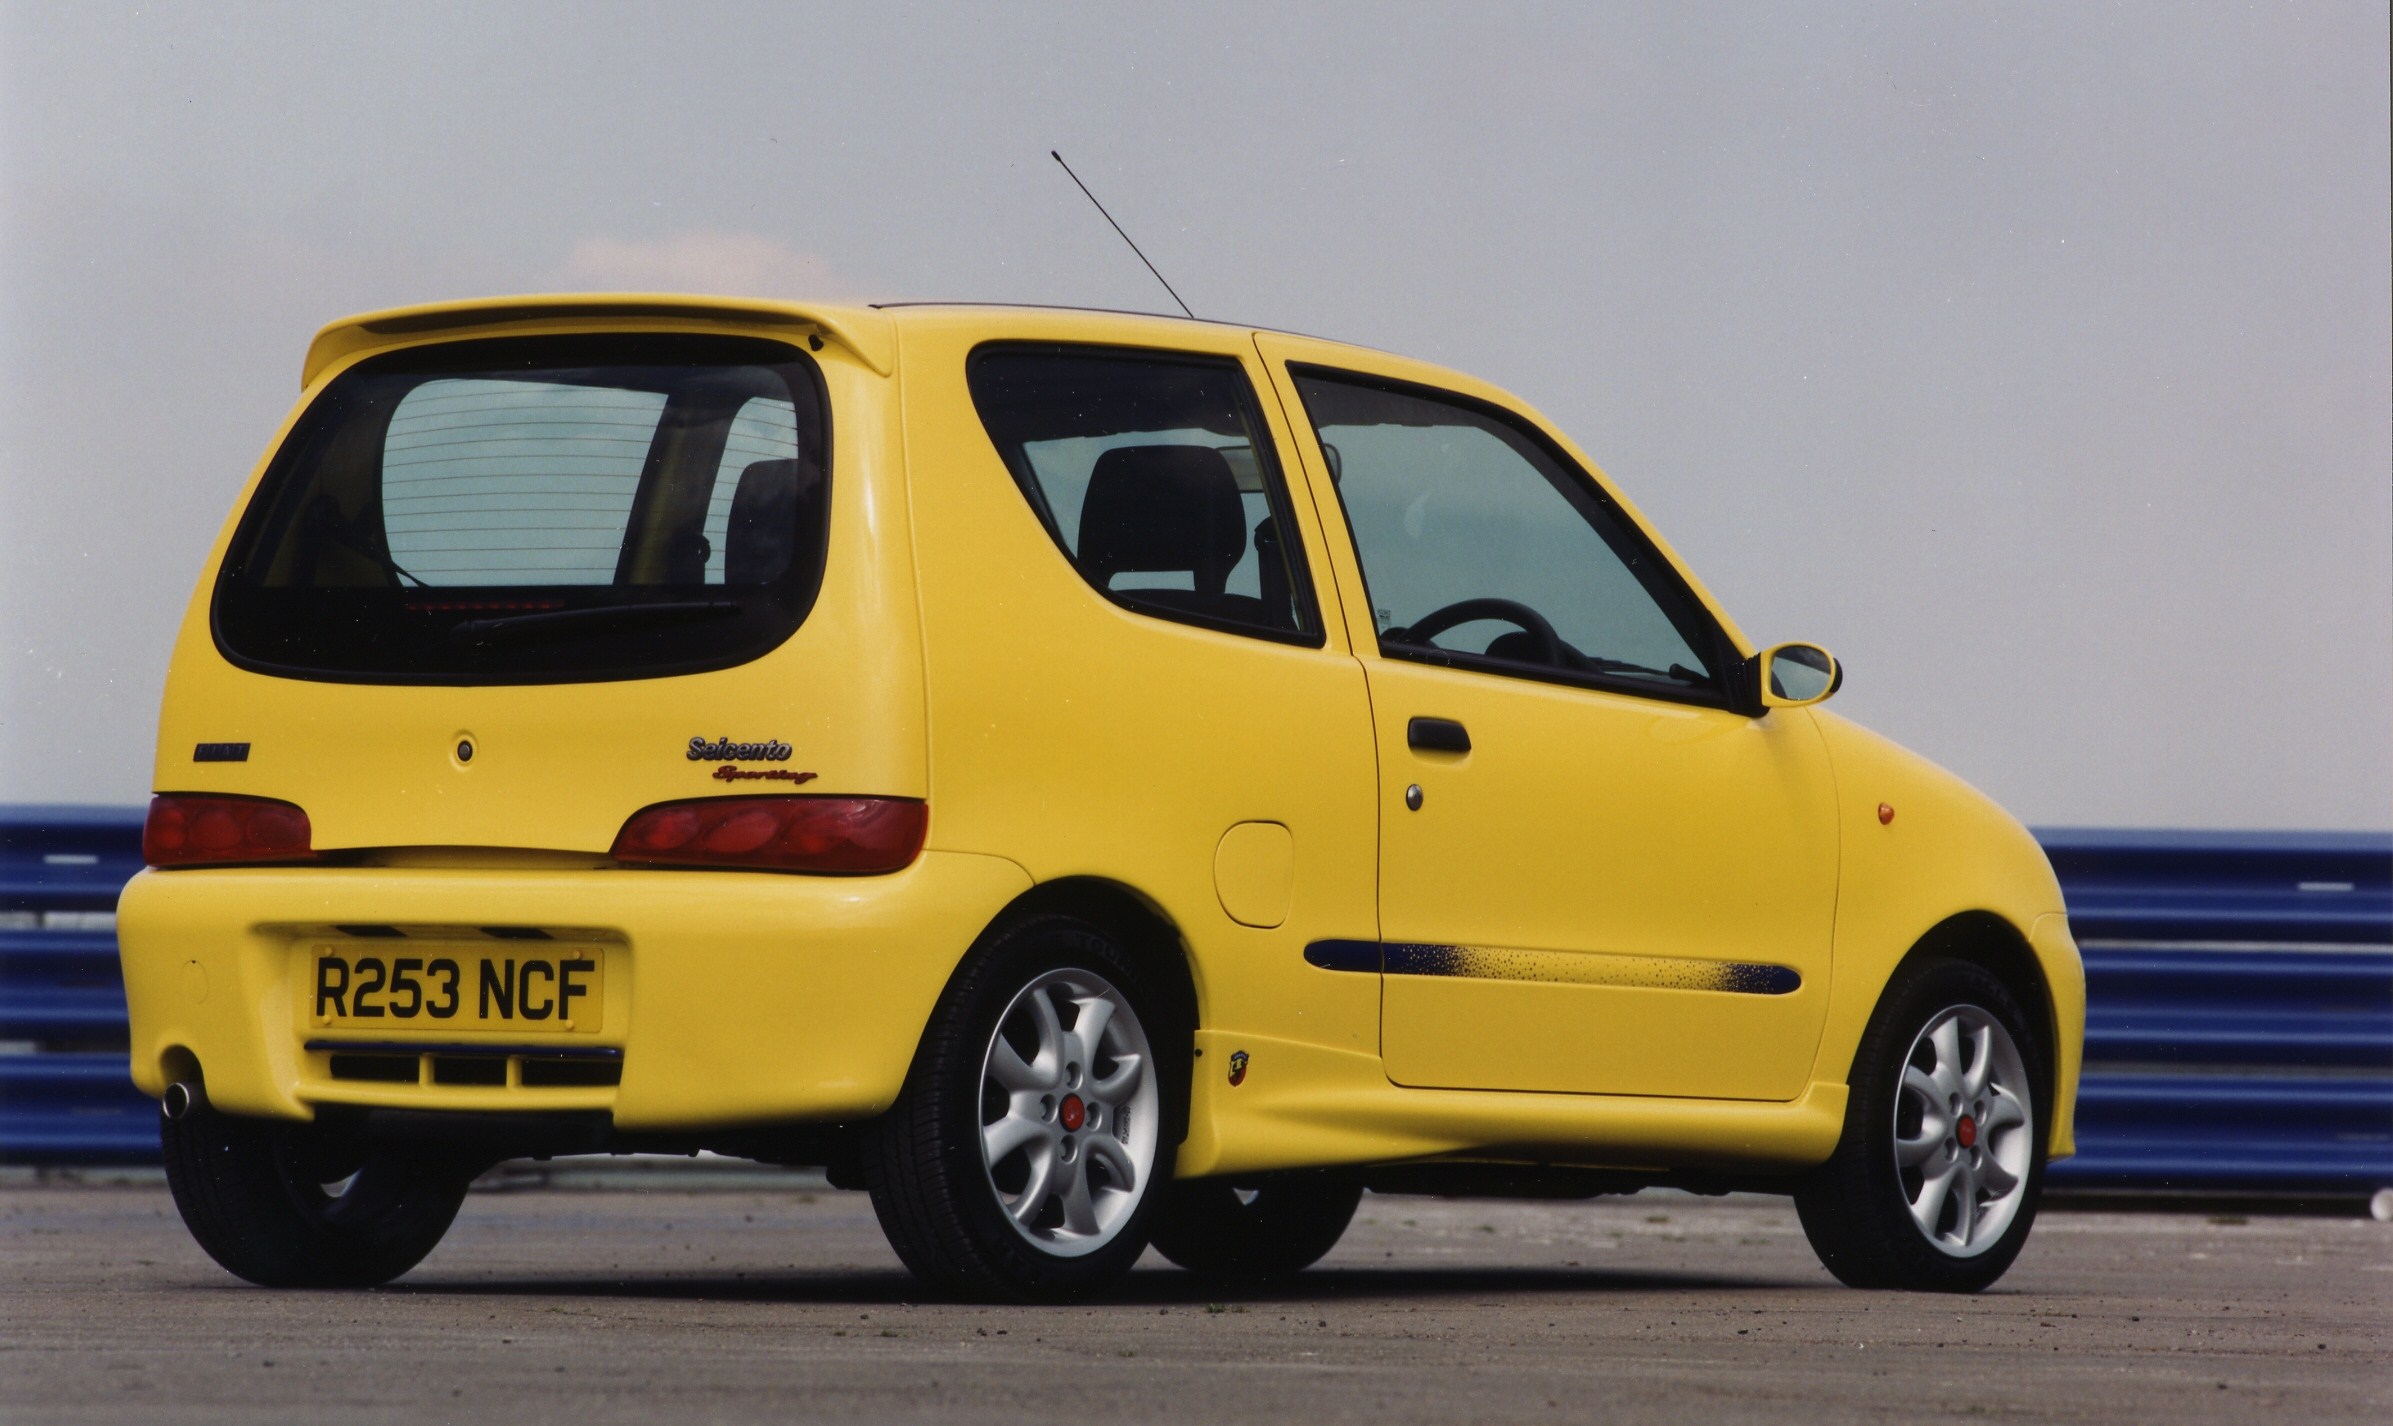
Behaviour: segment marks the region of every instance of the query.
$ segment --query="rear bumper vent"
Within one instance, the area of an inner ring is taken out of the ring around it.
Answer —
[[[431,1060],[432,1080],[435,1085],[467,1085],[504,1087],[507,1082],[508,1062],[501,1058],[433,1056]]]
[[[413,1084],[419,1081],[420,1074],[418,1058],[410,1056],[335,1053],[330,1056],[330,1074],[333,1079],[360,1082]]]
[[[620,1084],[622,1069],[620,1062],[533,1060],[524,1060],[519,1064],[520,1082],[523,1087],[610,1087]]]
[[[311,1040],[303,1048],[327,1056],[327,1074],[332,1080],[351,1083],[523,1089],[614,1087],[621,1082],[623,1052],[618,1048],[593,1046],[371,1043]]]

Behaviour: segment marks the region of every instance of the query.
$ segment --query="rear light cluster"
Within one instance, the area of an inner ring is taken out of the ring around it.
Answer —
[[[307,815],[300,807],[283,801],[246,797],[168,794],[153,797],[143,831],[143,854],[147,865],[158,867],[313,860],[312,831]]]
[[[656,804],[633,815],[620,830],[611,853],[618,862],[856,874],[886,873],[904,868],[920,854],[927,829],[927,803],[913,799],[819,796],[772,796],[700,799]]]
[[[815,796],[706,798],[658,804],[636,813],[620,830],[611,853],[621,863],[855,874],[887,873],[910,865],[920,853],[927,828],[927,804],[913,799]],[[248,797],[171,794],[154,796],[142,835],[145,862],[156,867],[313,861],[311,824],[303,808],[283,801]]]

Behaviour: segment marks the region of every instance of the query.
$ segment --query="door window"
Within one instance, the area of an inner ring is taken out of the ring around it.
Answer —
[[[1382,654],[1710,701],[1719,694],[1720,636],[1675,574],[1597,488],[1524,424],[1463,398],[1308,368],[1291,371],[1330,465],[1364,574]]]
[[[1319,624],[1294,535],[1281,476],[1247,379],[1234,360],[1111,348],[996,346],[976,351],[967,370],[973,400],[995,446],[1054,538],[1088,583],[1120,605],[1160,617],[1296,642],[1319,643]]]

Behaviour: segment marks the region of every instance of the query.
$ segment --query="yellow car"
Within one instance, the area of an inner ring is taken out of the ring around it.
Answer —
[[[1826,1266],[1851,1284],[1972,1291],[2002,1274],[2028,1234],[2046,1159],[2067,1154],[2083,1026],[2083,977],[2049,865],[2021,827],[1954,777],[1819,708],[1843,672],[1814,645],[1756,646],[1567,438],[1501,390],[1425,363],[1271,331],[1147,316],[995,307],[845,308],[724,299],[605,296],[488,300],[372,313],[325,327],[306,355],[303,393],[217,540],[180,633],[165,694],[144,872],[120,903],[134,1079],[160,1101],[169,1182],[192,1233],[230,1271],[264,1285],[375,1284],[407,1271],[441,1239],[473,1174],[507,1155],[707,1150],[807,1166],[866,1190],[901,1259],[937,1289],[995,1299],[1068,1297],[1121,1275],[1150,1244],[1187,1269],[1240,1277],[1297,1271],[1332,1247],[1364,1191],[1580,1197],[1652,1186],[1791,1193]]]

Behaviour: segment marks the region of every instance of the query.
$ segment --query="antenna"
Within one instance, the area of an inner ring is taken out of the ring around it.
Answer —
[[[1134,241],[1081,180],[1057,151],[1051,149],[1051,155],[1106,220],[1132,249],[1139,259],[1157,279],[1189,318],[1194,320],[1194,313]]]

